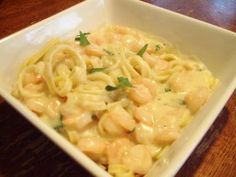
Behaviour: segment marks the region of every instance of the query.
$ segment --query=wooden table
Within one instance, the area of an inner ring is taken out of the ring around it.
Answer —
[[[28,122],[18,113],[6,103],[4,102],[0,104],[0,177],[86,177],[91,175],[79,165],[71,159],[61,150],[57,147]],[[236,177],[236,90],[208,132],[191,156],[180,170],[176,176],[179,177]],[[0,38],[4,37],[23,28],[28,26],[54,14],[75,4],[80,2],[80,0],[39,0],[35,1],[29,0],[0,0]],[[232,31],[236,32],[236,0],[180,0],[146,0],[147,2],[190,16],[222,27]]]

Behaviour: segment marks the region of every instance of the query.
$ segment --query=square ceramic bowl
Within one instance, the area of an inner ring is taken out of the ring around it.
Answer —
[[[180,138],[176,141],[171,146],[162,159],[155,163],[147,175],[147,177],[167,177],[174,176],[204,135],[217,116],[236,87],[236,34],[231,32],[197,20],[160,8],[135,0],[87,0],[58,14],[51,17],[1,40],[0,41],[0,94],[29,121],[40,130],[74,159],[94,175],[100,177],[106,177],[111,176],[85,155],[61,136],[55,131],[42,122],[18,100],[11,96],[12,85],[16,77],[19,66],[25,58],[36,51],[51,38],[57,36],[64,38],[73,37],[79,30],[86,31],[92,31],[108,23],[127,26],[139,29],[162,37],[174,44],[184,53],[197,55],[220,81],[219,85],[205,107],[200,111],[189,125],[184,130]]]

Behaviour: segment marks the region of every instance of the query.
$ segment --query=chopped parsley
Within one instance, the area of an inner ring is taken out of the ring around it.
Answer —
[[[63,121],[62,123],[63,119],[63,115],[60,115],[58,122],[58,124],[53,128],[57,130],[58,130],[62,128],[63,128]]]
[[[135,126],[133,129],[134,130],[132,130],[128,133],[134,133],[136,128]]]
[[[97,120],[97,116],[94,114],[93,113],[91,117],[92,119],[93,120]]]
[[[129,78],[123,77],[118,77],[117,80],[118,80],[118,84],[115,86],[108,85],[104,88],[108,91],[112,91],[116,90],[120,88],[133,87],[129,80],[127,79]]]
[[[156,48],[155,47],[156,51],[159,51],[161,48],[159,44],[158,44],[155,46]]]
[[[107,68],[91,68],[93,69],[89,70],[89,73],[101,72],[105,70]]]
[[[179,100],[179,104],[181,105],[185,105],[186,104],[184,100]]]
[[[127,87],[132,87],[132,85],[128,79],[128,78],[123,77],[119,77],[117,78],[119,83],[118,86],[122,88]]]
[[[137,55],[140,55],[138,56],[143,57],[143,55],[145,52],[148,46],[148,44],[146,44],[138,51]]]
[[[171,90],[168,86],[166,89],[165,87],[165,92],[170,92]]]
[[[90,44],[90,43],[87,38],[86,35],[89,35],[91,33],[84,33],[80,31],[80,34],[75,37],[75,41],[79,41],[81,46],[86,46]]]
[[[113,56],[115,54],[110,51],[106,49],[103,49],[108,55]]]
[[[113,91],[119,88],[116,86],[107,85],[105,88],[107,91]]]

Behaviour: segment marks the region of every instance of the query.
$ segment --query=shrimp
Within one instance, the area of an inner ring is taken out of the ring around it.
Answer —
[[[158,72],[170,69],[170,65],[169,62],[160,58],[157,58],[154,68],[154,70]]]
[[[144,41],[135,39],[135,37],[128,35],[123,37],[123,41],[124,45],[132,51],[136,53],[137,52],[145,45]]]
[[[170,86],[173,91],[176,92],[183,92],[187,91],[186,85],[189,83],[188,80],[188,75],[185,73],[174,73],[171,77],[169,81]]]
[[[138,143],[145,144],[152,144],[154,139],[154,137],[153,128],[144,124],[140,123],[136,126],[134,133],[135,133],[135,138]]]
[[[109,111],[109,112],[102,116],[102,117],[99,122],[100,131],[102,134],[103,130],[107,133],[113,136],[124,135],[125,135],[125,133],[132,131],[135,127],[136,126],[136,122],[135,121],[123,107],[119,106],[116,106],[110,110]]]
[[[145,106],[141,106],[139,107],[135,107],[133,111],[134,117],[136,120],[149,126],[152,126],[154,121],[154,116],[153,112],[147,107]]]
[[[96,45],[88,45],[90,46],[86,46],[85,49],[85,53],[90,56],[95,56],[99,57],[105,54],[104,50],[100,48]]]
[[[78,97],[74,94],[68,94],[67,102],[60,106],[60,111],[63,116],[63,125],[70,128],[75,129],[80,131],[85,129],[93,120],[92,119],[92,114],[89,112],[87,112],[80,107],[78,105]]]
[[[45,97],[38,97],[36,98],[29,98],[25,100],[25,104],[26,104],[28,108],[39,115],[45,114],[50,118],[58,118],[60,115],[60,110],[59,112],[60,106],[60,102],[57,98],[53,98],[49,99]]]
[[[60,101],[56,98],[51,98],[53,99],[49,99],[47,104],[45,105],[46,107],[46,111],[45,109],[47,116],[48,114],[48,117],[52,118],[56,118],[60,116],[60,105],[61,105]]]
[[[154,67],[156,63],[157,57],[158,56],[153,56],[148,53],[144,53],[143,55],[143,59],[151,66],[149,67]]]
[[[104,135],[115,136],[121,136],[126,134],[125,130],[119,125],[107,116],[107,113],[105,113],[100,119],[98,123],[98,129],[100,133],[100,134]]]
[[[33,72],[31,73],[25,73],[23,80],[23,84],[25,85],[32,84],[38,84],[42,82],[43,80],[42,76],[40,74]]]
[[[184,98],[186,104],[192,113],[195,113],[198,109],[199,111],[200,107],[206,103],[210,94],[210,90],[206,87],[202,87],[198,89],[196,89],[194,90],[189,92],[186,96],[185,99]]]
[[[157,120],[154,126],[154,140],[157,144],[162,145],[166,145],[170,144],[179,137],[180,131],[179,133],[179,128],[178,123],[176,119],[176,118],[171,115],[165,115],[167,116],[159,117]]]
[[[186,71],[184,72],[176,73],[172,75],[169,81],[170,86],[173,91],[176,92],[186,92],[186,93],[197,88],[204,87],[210,88],[209,77],[210,76],[203,72],[193,71]]]
[[[81,131],[85,129],[87,127],[93,122],[92,115],[91,113],[87,112],[82,112],[81,114],[72,116],[63,117],[63,125],[64,125],[73,129],[75,129]]]
[[[144,41],[139,33],[131,31],[130,30],[129,28],[122,28],[118,27],[120,28],[115,29],[116,34],[119,36],[120,40],[125,48],[127,48],[136,53],[146,44],[145,41]]]
[[[134,88],[132,88],[128,90],[128,94],[129,98],[139,105],[142,105],[147,103],[151,101],[156,94],[157,85],[156,85],[155,81],[141,77],[133,81],[134,83]]]
[[[126,27],[118,26],[114,26],[113,29],[115,32],[121,35],[125,35],[129,33],[130,31],[130,29]]]
[[[29,98],[25,100],[25,103],[28,108],[32,111],[38,114],[39,115],[43,114],[45,110],[45,106],[47,102],[47,99],[43,97],[39,97],[35,98]]]
[[[102,68],[103,66],[103,64],[100,58],[98,57],[93,57],[89,58],[91,59],[91,64],[93,67],[94,68]]]
[[[149,43],[147,48],[147,52],[145,52],[150,54],[155,52],[156,50],[156,45],[155,45],[151,43]]]
[[[150,66],[152,68],[156,71],[158,72],[169,69],[170,67],[170,66],[169,62],[164,60],[157,56],[148,54],[149,53],[144,53],[143,57],[144,59]]]
[[[128,97],[132,100],[139,105],[142,105],[147,103],[151,101],[153,97],[152,96],[148,88],[143,85],[139,84],[135,84],[134,87],[134,88],[129,89],[128,93]]]
[[[103,36],[99,35],[100,34],[92,33],[94,34],[90,34],[88,37],[88,40],[98,45],[102,45],[104,42]]]
[[[107,153],[108,163],[111,164],[117,164],[122,163],[122,159],[123,155],[127,153],[130,148],[134,145],[129,139],[125,138],[119,138],[115,140],[112,143],[107,146],[106,155]]]
[[[103,41],[104,39],[104,43],[111,44],[120,40],[119,37],[120,36],[116,34],[111,32],[107,32],[104,34]]]
[[[97,161],[105,155],[106,151],[107,142],[104,140],[97,137],[81,137],[83,138],[79,138],[77,145],[77,146],[80,150],[86,154],[94,160]]]
[[[157,83],[153,80],[147,78],[141,77],[138,78],[134,80],[134,83],[138,84],[142,84],[143,85],[147,88],[148,88],[153,97],[156,95],[157,85]]]
[[[143,145],[136,145],[132,147],[131,147],[127,153],[127,154],[123,156],[122,161],[122,163],[128,167],[131,170],[135,173],[142,175],[146,174],[149,169],[151,168],[152,164],[152,157],[150,153],[147,148]]]
[[[112,120],[118,124],[123,128],[128,131],[132,131],[135,127],[136,123],[135,121],[130,115],[124,108],[120,106],[117,106],[109,112],[109,115]]]
[[[41,92],[45,90],[45,83],[42,82],[38,84],[27,84],[24,88],[32,92],[36,92],[37,93]]]

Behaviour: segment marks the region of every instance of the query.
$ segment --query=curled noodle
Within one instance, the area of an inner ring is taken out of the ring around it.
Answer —
[[[86,65],[77,51],[74,50],[71,46],[64,44],[59,44],[45,55],[44,59],[46,64],[45,73],[45,79],[48,85],[49,89],[52,94],[57,94],[60,96],[66,96],[66,94],[72,90],[72,83],[75,82],[81,82],[85,80],[86,80]],[[73,68],[69,68],[69,66],[65,64],[66,67],[65,67],[61,73],[56,73],[55,71],[57,67],[61,64],[65,63],[64,58],[65,57],[69,59],[67,60],[72,60],[73,62]],[[71,77],[75,72],[78,76],[76,77]],[[63,74],[67,71],[66,70],[70,73],[68,74]],[[76,78],[80,80],[74,80]],[[62,56],[59,55],[61,54]]]

